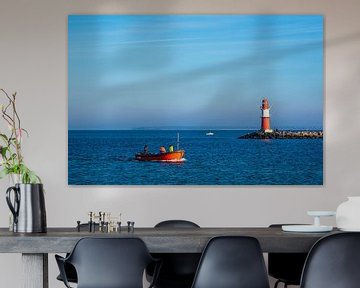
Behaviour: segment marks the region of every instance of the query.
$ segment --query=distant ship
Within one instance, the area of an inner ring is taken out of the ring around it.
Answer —
[[[213,136],[214,134],[214,133],[210,131],[206,133],[206,136]]]

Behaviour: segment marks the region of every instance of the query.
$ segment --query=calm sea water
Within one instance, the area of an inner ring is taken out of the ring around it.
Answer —
[[[68,185],[195,185],[323,185],[323,139],[262,140],[246,139],[237,139],[237,137],[252,131],[238,130],[227,130],[213,131],[215,136],[205,136],[207,131],[195,130],[180,131],[180,148],[184,149],[186,161],[178,163],[139,162],[133,159],[135,153],[143,150],[144,145],[148,144],[150,152],[157,153],[160,146],[176,145],[177,131],[161,130],[99,131],[72,131],[68,132]]]

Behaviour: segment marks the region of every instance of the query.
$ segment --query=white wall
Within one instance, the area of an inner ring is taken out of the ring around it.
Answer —
[[[306,210],[333,210],[349,195],[360,195],[358,186],[360,173],[360,136],[358,125],[360,121],[360,56],[360,20],[358,16],[360,1],[354,0],[215,0],[180,1],[162,0],[75,0],[0,0],[0,86],[9,91],[17,91],[20,111],[24,127],[30,131],[30,137],[24,142],[24,152],[27,162],[42,178],[46,188],[48,226],[73,226],[78,219],[85,220],[88,210],[103,210],[123,213],[125,220],[130,219],[136,222],[136,226],[151,226],[165,218],[184,218],[196,221],[202,226],[265,226],[277,222],[307,222],[312,220],[306,215]],[[271,186],[256,187],[246,186],[219,187],[183,186],[176,187],[164,186],[67,187],[67,14],[88,14],[208,13],[273,14],[289,13],[293,14],[316,13],[325,15],[325,143],[324,164],[325,186]],[[0,271],[1,287],[20,287],[20,256],[1,254],[0,259]],[[9,185],[4,179],[0,184],[0,188],[3,192],[3,199],[0,203],[0,226],[8,225],[8,209],[5,203],[5,188]],[[54,278],[57,272],[54,259],[50,255],[50,287],[62,287]],[[326,222],[334,224],[333,219]]]

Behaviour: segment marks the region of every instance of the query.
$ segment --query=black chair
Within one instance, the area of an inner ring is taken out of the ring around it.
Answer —
[[[155,288],[190,288],[192,284],[201,255],[202,254],[192,253],[156,253],[158,254],[151,254],[158,259],[161,259],[162,263],[162,266],[155,284]],[[155,228],[161,229],[164,228],[200,228],[198,225],[190,221],[184,220],[167,220],[159,223],[155,225]],[[153,274],[153,267],[150,266],[147,270],[147,279],[151,281]]]
[[[256,238],[244,236],[221,236],[210,239],[202,255],[192,288],[269,288],[269,285],[266,268],[260,245]]]
[[[67,277],[67,281],[73,283],[77,283],[77,274],[75,269],[74,266],[69,263],[65,262],[64,265],[65,269],[65,273]],[[89,224],[87,223],[82,223],[80,226],[81,231],[82,230],[84,229],[88,230],[89,228]],[[59,274],[56,279],[63,282],[63,278],[62,278],[61,274]],[[95,223],[95,229],[97,229],[99,228],[99,224],[97,223]],[[67,258],[69,255],[69,253],[67,253],[66,256]]]
[[[285,288],[289,285],[300,285],[301,276],[304,265],[307,255],[307,253],[268,253],[268,274],[277,280],[273,288],[277,288],[280,283],[283,283]],[[273,228],[279,228],[283,225],[289,225],[287,224],[273,224],[268,227]]]
[[[186,220],[168,220],[160,222],[153,227],[157,228],[200,228],[200,226],[193,222]]]
[[[321,238],[318,242],[316,242],[310,251],[307,259],[305,265],[301,281],[301,288],[356,288],[360,287],[360,233],[356,232],[350,232],[348,233],[343,233],[335,234]]]
[[[56,254],[55,256],[60,272],[61,276],[66,287],[70,287],[65,270],[65,263],[69,263],[75,267],[77,274],[78,283],[76,287],[81,288],[99,287],[104,288],[143,288],[143,275],[145,268],[156,260],[151,257],[145,244],[141,239],[137,238],[83,238],[78,241],[70,255],[66,259]],[[160,265],[156,265],[154,281],[156,277]],[[152,282],[150,287],[154,287]]]
[[[71,264],[67,262],[64,262],[64,272],[66,276],[68,282],[75,283],[77,283],[77,274],[74,266]],[[58,280],[64,282],[63,278],[60,273],[56,278]],[[69,254],[67,254],[66,256],[67,258]]]

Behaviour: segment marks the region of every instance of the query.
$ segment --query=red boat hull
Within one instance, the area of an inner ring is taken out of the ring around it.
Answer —
[[[141,153],[135,154],[135,159],[139,161],[146,161],[165,162],[180,162],[184,160],[185,151],[183,150],[176,150],[178,151],[164,153],[158,154],[145,154]]]

